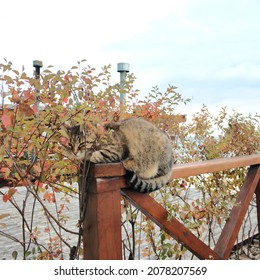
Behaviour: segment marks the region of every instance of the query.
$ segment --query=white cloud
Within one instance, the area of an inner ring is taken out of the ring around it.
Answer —
[[[133,40],[134,37],[151,31],[150,21],[159,21],[171,13],[181,14],[185,7],[186,1],[180,0],[165,0],[164,2],[153,0],[134,0],[130,1],[114,0],[97,0],[93,1],[77,0],[73,1],[63,0],[47,0],[38,2],[31,0],[8,0],[1,4],[1,15],[0,22],[1,26],[6,26],[1,31],[1,36],[5,39],[5,44],[0,46],[0,53],[12,61],[24,64],[26,59],[38,58],[45,61],[45,65],[54,64],[60,67],[73,64],[79,59],[87,58],[94,64],[106,64],[106,61],[102,62],[109,54],[102,53],[101,49],[110,44],[115,44],[129,40]]]
[[[260,79],[260,65],[255,64],[246,62],[246,63],[237,64],[237,65],[230,66],[226,68],[221,69],[219,73],[217,73],[216,77],[222,79],[227,79],[229,78],[234,79],[253,80],[251,81],[255,80],[259,81]]]
[[[239,0],[226,1],[222,0],[134,0],[130,1],[114,0],[97,0],[93,1],[81,0],[47,0],[43,1],[23,0],[10,0],[1,2],[1,10],[0,25],[2,26],[1,33],[0,55],[14,62],[19,67],[24,64],[28,71],[32,71],[32,60],[37,59],[43,60],[44,66],[51,65],[64,69],[69,68],[79,60],[86,58],[89,64],[96,67],[112,63],[112,80],[116,82],[119,78],[116,69],[117,62],[125,61],[130,63],[130,69],[137,78],[136,87],[145,93],[155,85],[159,85],[164,91],[169,83],[179,87],[179,91],[186,97],[194,96],[193,105],[205,103],[214,106],[231,100],[239,108],[244,103],[249,104],[246,96],[241,94],[236,96],[232,93],[239,88],[244,88],[246,92],[260,93],[260,54],[259,50],[260,40],[258,29],[260,22],[259,14],[260,2],[256,0],[243,1]],[[246,110],[250,110],[251,104]]]
[[[210,113],[217,117],[222,107],[227,107],[227,111],[231,114],[233,110],[246,115],[250,114],[254,115],[257,113],[259,114],[260,95],[259,88],[243,87],[234,87],[230,88],[220,88],[217,87],[213,88],[187,88],[183,89],[186,93],[186,97],[193,99],[185,106],[179,107],[177,112],[187,114],[189,122],[191,120],[191,116],[197,112],[205,105],[209,108]]]

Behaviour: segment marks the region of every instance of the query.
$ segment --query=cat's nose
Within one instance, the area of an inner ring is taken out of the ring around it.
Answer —
[[[73,150],[72,152],[75,157],[77,157],[77,154],[80,152],[77,150]]]

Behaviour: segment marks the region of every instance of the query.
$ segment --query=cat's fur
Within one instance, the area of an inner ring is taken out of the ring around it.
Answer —
[[[149,122],[139,118],[130,118],[125,120],[108,124],[105,128],[104,133],[99,134],[94,126],[90,127],[74,126],[68,130],[70,138],[70,146],[72,151],[78,160],[86,160],[95,163],[102,163],[117,162],[121,161],[128,172],[126,177],[129,185],[134,189],[140,192],[152,192],[162,187],[168,183],[170,177],[173,161],[172,147],[169,139],[162,131]]]

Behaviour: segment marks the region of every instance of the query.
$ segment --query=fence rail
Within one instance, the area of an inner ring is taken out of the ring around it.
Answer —
[[[218,159],[201,162],[175,165],[172,170],[171,180],[181,178],[236,168],[249,166],[248,172],[245,181],[238,194],[233,208],[214,249],[212,249],[204,243],[182,224],[174,218],[170,221],[167,220],[167,211],[148,194],[142,194],[127,188],[124,177],[125,171],[121,163],[103,164],[92,165],[88,174],[87,186],[88,192],[88,200],[86,212],[83,223],[83,235],[84,259],[122,259],[121,212],[121,195],[125,196],[130,202],[149,218],[174,238],[180,242],[200,259],[227,259],[233,247],[244,217],[254,194],[256,195],[258,226],[258,232],[260,232],[260,154],[255,155]]]

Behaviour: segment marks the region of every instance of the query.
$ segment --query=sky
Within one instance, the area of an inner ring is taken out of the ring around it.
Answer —
[[[184,97],[193,99],[187,106],[178,108],[179,112],[188,116],[200,110],[203,104],[207,105],[213,114],[217,114],[222,106],[227,106],[230,111],[235,110],[244,114],[254,114],[260,112],[260,15],[260,0],[134,0],[128,1],[120,0],[47,0],[43,1],[31,0],[1,0],[0,9],[0,24],[1,28],[0,51],[0,63],[5,58],[11,61],[16,69],[21,70],[23,65],[26,71],[33,73],[32,60],[42,60],[45,67],[52,65],[57,69],[65,70],[77,64],[78,60],[87,59],[88,64],[96,68],[111,64],[112,82],[118,82],[117,63],[122,62],[130,63],[130,71],[137,78],[135,86],[145,96],[154,86],[158,85],[161,91],[165,91],[169,84],[178,87],[177,91]]]

